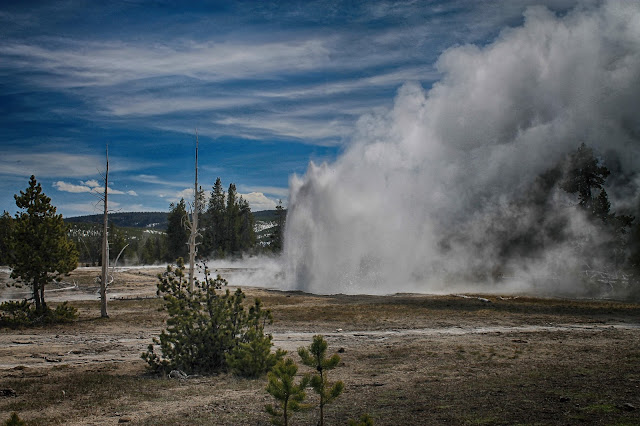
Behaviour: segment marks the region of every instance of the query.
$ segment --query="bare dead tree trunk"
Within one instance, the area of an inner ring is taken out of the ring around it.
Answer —
[[[200,195],[198,185],[198,140],[197,129],[196,131],[196,140],[195,163],[195,174],[194,197],[194,201],[191,219],[187,218],[188,226],[190,230],[189,243],[189,263],[190,267],[189,274],[189,287],[192,292],[194,288],[195,258],[197,251],[197,245],[196,241],[198,234],[198,215],[200,207]]]
[[[109,169],[108,146],[107,144],[106,155],[106,170],[105,175],[104,198],[103,202],[104,204],[103,231],[102,256],[102,270],[100,288],[101,310],[101,317],[108,318],[107,309],[106,289],[108,276],[109,251],[108,240],[108,173]]]

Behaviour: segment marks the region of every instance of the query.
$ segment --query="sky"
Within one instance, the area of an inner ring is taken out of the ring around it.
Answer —
[[[192,196],[196,131],[199,142],[200,185],[208,192],[218,176],[226,188],[232,182],[255,211],[274,208],[280,198],[286,206],[291,176],[305,174],[310,163],[332,163],[350,147],[361,121],[392,108],[400,88],[409,83],[428,90],[443,77],[435,63],[445,51],[467,45],[486,46],[510,28],[521,26],[528,6],[541,5],[560,16],[578,4],[591,4],[597,1],[554,0],[542,1],[265,1],[209,2],[116,0],[111,2],[69,1],[0,2],[0,211],[16,212],[13,195],[26,188],[33,173],[60,213],[70,216],[101,213],[102,205],[96,193],[103,184],[106,145],[109,149],[109,198],[111,211],[168,211],[170,203]]]

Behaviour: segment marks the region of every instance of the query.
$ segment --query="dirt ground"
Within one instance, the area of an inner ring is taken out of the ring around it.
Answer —
[[[310,345],[313,334],[323,334],[328,341],[330,352],[338,352],[343,361],[328,377],[345,383],[344,393],[325,409],[325,424],[342,425],[366,412],[380,425],[501,424],[583,424],[640,425],[640,305],[632,303],[470,295],[321,296],[244,287],[248,302],[258,296],[273,313],[275,321],[268,331],[273,334],[275,347],[284,348],[298,364],[297,347]],[[144,268],[122,271],[110,289],[109,319],[101,319],[95,280],[98,270],[82,269],[72,273],[69,283],[46,294],[51,303],[67,300],[80,311],[80,319],[72,324],[28,329],[0,329],[0,423],[15,411],[29,424],[105,425],[124,423],[139,425],[266,425],[270,422],[263,405],[274,401],[265,391],[266,379],[246,380],[228,374],[175,380],[150,374],[140,355],[162,328],[166,316],[160,299],[154,297],[157,269]],[[291,424],[315,425],[319,416],[316,408],[294,414]],[[21,296],[12,288],[4,288],[7,272],[0,270],[0,298]],[[314,403],[313,392],[309,390],[309,401]]]

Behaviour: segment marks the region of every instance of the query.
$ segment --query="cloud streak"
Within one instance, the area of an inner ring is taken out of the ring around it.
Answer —
[[[63,192],[76,193],[85,193],[104,194],[104,187],[99,185],[97,181],[91,180],[86,182],[82,182],[82,185],[78,185],[69,183],[62,181],[57,181],[52,184],[58,190]],[[108,195],[126,195],[135,196],[139,195],[134,191],[132,190],[126,191],[126,192],[108,187]]]

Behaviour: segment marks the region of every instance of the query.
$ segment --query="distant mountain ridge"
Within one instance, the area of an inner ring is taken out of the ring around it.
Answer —
[[[120,227],[139,228],[146,228],[162,230],[167,228],[168,220],[168,212],[127,212],[123,213],[109,213],[109,221]],[[64,218],[65,222],[70,223],[78,223],[101,224],[103,220],[103,214],[90,215]]]
[[[159,230],[166,230],[168,223],[168,212],[126,212],[122,213],[109,213],[109,221],[119,227],[138,228],[145,228]],[[64,217],[65,223],[76,223],[101,224],[103,219],[103,214],[90,215],[71,217]],[[276,210],[267,210],[263,211],[253,212],[255,221],[261,221],[270,222],[275,220],[275,216]]]

